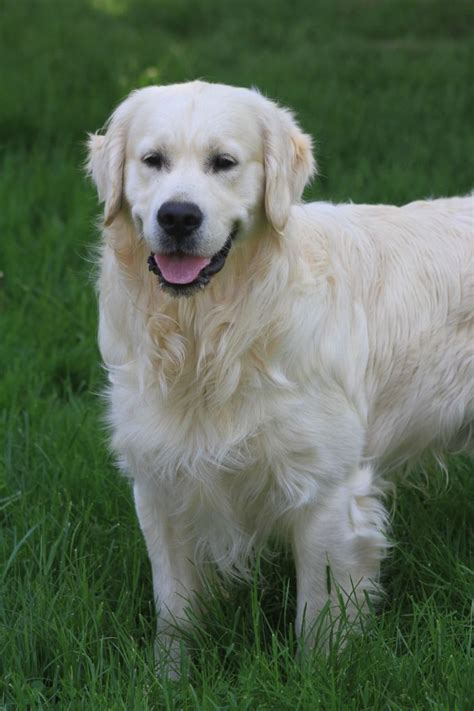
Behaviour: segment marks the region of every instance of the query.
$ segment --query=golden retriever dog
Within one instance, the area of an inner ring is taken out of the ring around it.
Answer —
[[[210,563],[226,575],[248,576],[253,554],[271,537],[291,543],[297,575],[297,629],[307,645],[314,644],[314,624],[323,609],[336,613],[342,605],[349,620],[355,618],[378,587],[379,566],[387,545],[387,517],[381,497],[388,470],[427,450],[467,445],[474,413],[473,376],[474,332],[473,197],[417,201],[404,206],[301,203],[302,192],[315,170],[310,137],[302,132],[292,114],[253,90],[195,81],[172,86],[152,86],[134,92],[113,112],[103,135],[90,135],[88,168],[105,208],[99,284],[99,344],[109,380],[107,395],[112,450],[133,484],[136,509],[150,558],[158,617],[158,640],[176,661],[179,648],[173,634],[174,623],[186,617],[186,606],[203,595],[203,572]]]

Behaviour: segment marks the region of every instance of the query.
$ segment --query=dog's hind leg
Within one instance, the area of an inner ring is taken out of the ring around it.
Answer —
[[[327,649],[333,633],[348,627],[330,624],[336,620],[348,622],[350,627],[356,625],[367,608],[367,595],[372,596],[377,593],[380,562],[389,545],[385,535],[387,519],[385,510],[380,500],[380,493],[373,483],[373,473],[371,467],[366,465],[359,468],[344,485],[339,485],[329,496],[325,495],[324,500],[301,512],[294,524],[292,541],[297,575],[297,609],[296,628],[304,649],[317,645]]]

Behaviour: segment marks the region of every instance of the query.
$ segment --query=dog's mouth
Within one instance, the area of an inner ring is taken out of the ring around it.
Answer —
[[[212,277],[222,269],[228,255],[237,232],[236,226],[229,236],[221,250],[210,258],[192,255],[180,251],[164,254],[152,253],[148,258],[148,266],[150,271],[157,275],[162,288],[176,295],[189,295],[195,291],[207,285]]]

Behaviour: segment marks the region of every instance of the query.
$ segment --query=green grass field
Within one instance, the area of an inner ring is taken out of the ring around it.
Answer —
[[[152,656],[154,617],[149,567],[127,484],[115,471],[105,445],[100,392],[104,378],[95,342],[96,314],[89,249],[96,241],[96,197],[81,171],[85,133],[101,126],[117,102],[134,86],[196,78],[259,87],[264,93],[295,109],[305,129],[315,135],[321,175],[307,193],[313,199],[402,202],[426,196],[464,194],[473,188],[474,130],[474,3],[470,0],[201,0],[3,0],[0,6],[0,427],[2,443],[0,478],[0,709],[212,709],[434,709],[471,710],[474,706],[473,613],[473,566],[474,482],[472,462],[461,456],[448,460],[449,478],[431,466],[429,480],[419,471],[398,487],[393,506],[393,537],[398,542],[383,569],[386,598],[363,634],[349,643],[341,654],[297,664],[293,634],[294,594],[291,563],[284,555],[262,566],[262,580],[251,586],[230,585],[212,596],[204,624],[193,632],[186,674],[176,684],[154,678]]]

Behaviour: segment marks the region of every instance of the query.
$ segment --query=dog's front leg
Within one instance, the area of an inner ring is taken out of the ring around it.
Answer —
[[[178,678],[180,665],[180,643],[175,626],[188,623],[186,611],[193,603],[193,599],[201,587],[200,580],[192,561],[193,550],[190,541],[185,539],[166,509],[166,501],[161,500],[157,490],[152,482],[134,482],[135,505],[139,521],[145,540],[152,569],[154,596],[157,613],[157,635],[155,647],[156,664],[158,673],[166,673],[171,678]]]
[[[301,513],[293,527],[293,546],[297,576],[297,612],[296,627],[304,648],[309,648],[316,644],[327,650],[330,640],[331,632],[337,629],[330,623],[336,619],[346,620],[350,623],[357,623],[366,608],[366,596],[377,592],[380,562],[389,544],[384,534],[386,527],[386,514],[373,483],[373,473],[369,466],[359,468],[345,484],[338,486],[316,503]]]

